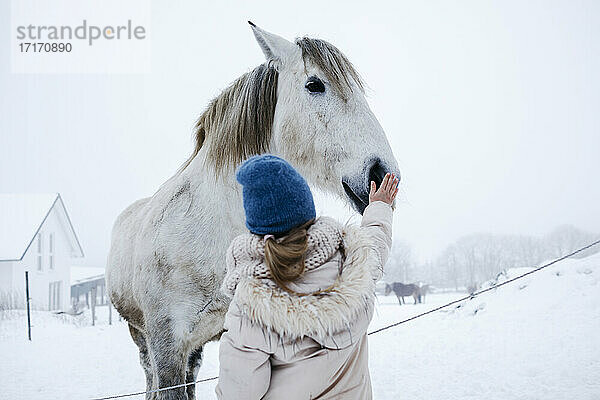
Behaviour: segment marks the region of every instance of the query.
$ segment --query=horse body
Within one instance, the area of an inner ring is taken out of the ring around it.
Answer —
[[[139,200],[123,211],[114,224],[106,275],[107,287],[111,300],[119,312],[129,323],[132,338],[140,349],[140,362],[146,374],[147,390],[194,381],[202,358],[202,347],[207,341],[219,339],[229,302],[219,289],[225,274],[224,255],[230,241],[245,230],[241,191],[234,177],[235,167],[250,155],[268,152],[284,157],[305,176],[309,184],[339,197],[361,214],[368,203],[369,180],[375,180],[378,186],[386,172],[398,173],[397,165],[382,129],[366,103],[360,79],[344,55],[328,43],[314,39],[300,39],[293,43],[253,26],[253,31],[268,61],[241,77],[212,102],[200,118],[196,127],[196,146],[193,154],[178,173],[164,183],[152,197]],[[194,385],[147,395],[147,399],[194,399],[194,390]]]
[[[399,282],[394,282],[391,284],[386,284],[385,296],[389,295],[393,291],[395,295],[396,295],[400,305],[405,304],[404,297],[407,296],[412,296],[414,300],[414,304],[418,304],[420,295],[419,287],[414,284],[406,284]]]
[[[431,286],[428,284],[426,284],[419,287],[419,303],[423,303],[427,294],[431,291]]]
[[[245,229],[242,207],[232,207],[235,198],[241,205],[241,194],[235,191],[202,189],[213,186],[203,175],[191,177],[195,168],[190,168],[163,185],[153,197],[136,201],[118,217],[112,233],[113,241],[111,248],[107,278],[111,299],[117,310],[129,323],[132,337],[140,349],[140,361],[146,372],[147,390],[194,381],[201,358],[203,344],[220,336],[229,301],[218,289],[226,271],[216,260],[224,260],[223,256],[230,240]],[[182,394],[166,393],[163,398],[185,398]],[[193,386],[188,389],[189,398],[193,398]],[[222,209],[211,213],[206,211]]]

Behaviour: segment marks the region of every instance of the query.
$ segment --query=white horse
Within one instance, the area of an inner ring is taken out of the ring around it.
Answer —
[[[139,200],[123,211],[114,224],[106,277],[110,298],[121,315],[128,321],[132,338],[140,349],[140,361],[145,371],[148,390],[194,381],[201,362],[203,344],[220,337],[229,302],[219,290],[224,274],[224,254],[231,239],[245,230],[241,190],[235,179],[235,167],[249,156],[266,152],[277,154],[289,161],[312,185],[341,198],[361,214],[368,203],[369,180],[375,180],[378,186],[387,171],[399,176],[397,164],[381,127],[365,100],[361,79],[349,61],[336,47],[322,40],[307,38],[298,39],[293,43],[250,24],[267,61],[239,78],[212,101],[197,122],[195,134],[196,146],[190,158],[152,197]],[[194,399],[194,389],[193,385],[145,396],[149,399]]]

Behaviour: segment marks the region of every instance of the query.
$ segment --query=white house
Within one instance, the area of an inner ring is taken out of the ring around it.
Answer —
[[[10,297],[20,299],[21,307],[25,296],[25,271],[29,271],[29,288],[32,308],[43,310],[67,310],[70,306],[70,273],[71,259],[83,257],[83,250],[75,232],[60,194],[0,194],[0,292],[4,293],[4,298]]]

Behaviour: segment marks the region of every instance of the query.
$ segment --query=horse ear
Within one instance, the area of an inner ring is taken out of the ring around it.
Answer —
[[[265,31],[258,27],[250,21],[248,21],[252,28],[253,33],[267,60],[284,60],[289,55],[297,50],[297,46],[293,43],[277,35]]]

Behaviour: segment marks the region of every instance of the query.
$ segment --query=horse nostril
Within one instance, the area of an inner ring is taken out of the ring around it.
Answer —
[[[371,167],[369,171],[369,186],[371,181],[375,181],[377,188],[379,188],[383,179],[385,176],[386,172],[384,168],[379,161],[376,161]]]

